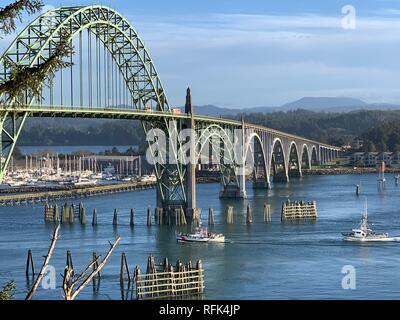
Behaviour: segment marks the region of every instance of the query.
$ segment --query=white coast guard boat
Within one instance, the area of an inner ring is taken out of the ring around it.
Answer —
[[[362,211],[361,221],[358,227],[354,229],[353,228],[351,232],[343,233],[342,232],[343,240],[347,241],[366,242],[375,242],[400,241],[400,236],[394,237],[389,237],[388,233],[377,233],[370,229],[368,223],[367,206],[366,204],[363,213]]]
[[[194,233],[187,234],[183,233],[178,233],[176,236],[176,240],[179,242],[200,242],[204,243],[213,242],[218,242],[220,243],[225,242],[225,237],[223,234],[219,234],[208,232],[207,228],[198,227],[200,228],[196,228]]]

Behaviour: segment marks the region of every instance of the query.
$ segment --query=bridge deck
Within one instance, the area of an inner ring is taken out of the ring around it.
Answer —
[[[28,112],[30,117],[51,117],[82,118],[124,119],[150,121],[159,121],[167,119],[175,120],[180,119],[189,119],[190,115],[183,113],[174,113],[171,111],[156,111],[109,108],[84,107],[52,106],[26,106],[10,107],[1,106],[0,111],[6,112],[8,111],[22,114]],[[334,150],[340,151],[340,148],[330,145],[322,143],[316,141],[258,125],[245,123],[246,128],[250,128],[259,131],[274,134],[279,136],[320,145],[320,146]],[[218,118],[200,115],[195,115],[195,121],[198,122],[220,124],[241,128],[242,122],[237,120],[222,118]]]

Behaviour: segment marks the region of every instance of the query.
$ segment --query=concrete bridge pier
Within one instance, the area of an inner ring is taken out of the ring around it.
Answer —
[[[270,183],[268,180],[267,182],[265,178],[255,178],[257,179],[253,179],[253,189],[270,189],[271,187]]]
[[[280,173],[276,173],[273,177],[273,182],[276,183],[288,183],[289,181],[289,177],[287,173],[285,172],[278,172]]]
[[[294,169],[290,169],[288,174],[289,178],[298,178],[302,177],[302,173],[301,168],[292,168]]]

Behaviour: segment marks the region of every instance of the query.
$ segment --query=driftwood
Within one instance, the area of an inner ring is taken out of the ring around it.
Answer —
[[[110,243],[110,249],[102,260],[99,264],[98,263],[100,256],[96,256],[93,260],[82,272],[82,273],[75,277],[73,275],[74,269],[70,266],[66,266],[64,271],[63,284],[63,289],[65,296],[65,300],[74,300],[79,293],[100,271],[104,266],[110,256],[117,245],[121,238],[118,236],[114,243]],[[83,280],[75,291],[73,290],[76,285],[84,278],[90,269],[92,269],[91,273]],[[99,265],[95,268],[92,267],[97,264],[98,264]]]
[[[31,289],[27,295],[25,300],[31,300],[38,287],[40,282],[44,275],[44,273],[48,265],[54,250],[58,236],[58,232],[60,227],[61,226],[57,225],[54,231],[52,239],[47,255],[44,257],[45,259],[38,275]]]

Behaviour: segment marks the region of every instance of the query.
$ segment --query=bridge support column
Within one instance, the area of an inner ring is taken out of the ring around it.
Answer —
[[[190,118],[188,121],[187,128],[191,130],[190,143],[189,158],[189,162],[186,169],[186,192],[187,202],[186,211],[186,215],[189,219],[195,216],[196,208],[196,153],[195,130],[194,114],[192,106],[190,87],[189,89],[188,87],[186,97],[185,112],[189,114]]]
[[[245,168],[246,160],[246,152],[245,148],[246,142],[245,129],[245,125],[243,115],[242,117],[241,139],[240,144],[241,142],[240,154],[241,152],[241,161],[238,174],[239,176],[239,198],[247,198],[245,183],[246,183],[246,172]]]

